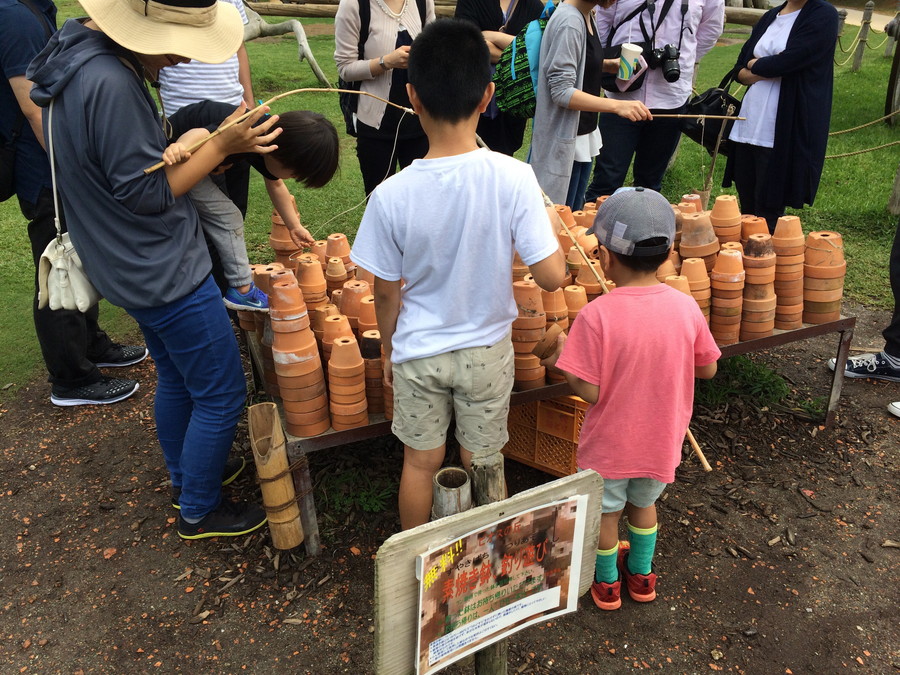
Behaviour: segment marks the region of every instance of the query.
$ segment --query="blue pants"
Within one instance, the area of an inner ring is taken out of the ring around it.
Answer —
[[[127,309],[128,313],[138,322],[156,366],[158,379],[155,401],[155,414],[158,437],[173,485],[181,487],[181,513],[187,518],[201,518],[219,506],[223,470],[246,398],[246,385],[240,356],[233,330],[217,287],[210,276],[197,290],[170,304],[148,309]]]
[[[574,161],[566,200],[566,204],[574,211],[582,210],[585,200],[585,192],[590,176],[592,165],[591,161],[584,162]]]
[[[612,113],[600,113],[599,126],[602,135],[603,145],[596,160],[593,179],[586,191],[586,201],[594,201],[598,196],[609,195],[624,184],[630,164],[634,157],[633,177],[635,186],[648,188],[658,192],[670,159],[676,148],[681,135],[680,119],[661,119],[650,121],[632,122]],[[683,113],[684,106],[670,110],[651,109],[652,113]]]

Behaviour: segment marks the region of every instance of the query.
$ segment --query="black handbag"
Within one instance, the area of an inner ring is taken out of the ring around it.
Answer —
[[[737,68],[726,74],[719,85],[691,98],[687,105],[686,115],[718,115],[737,116],[740,110],[741,101],[731,94],[729,90],[735,79]],[[683,119],[681,126],[682,132],[692,140],[706,148],[711,156],[714,152],[721,132],[721,141],[718,146],[718,153],[725,156],[729,155],[731,143],[728,139],[734,120],[709,119],[701,118]]]

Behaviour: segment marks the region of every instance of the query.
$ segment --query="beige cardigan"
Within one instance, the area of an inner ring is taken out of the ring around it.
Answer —
[[[340,0],[335,20],[335,49],[334,56],[340,77],[346,81],[361,81],[361,90],[386,99],[390,92],[393,70],[388,71],[373,78],[368,61],[388,54],[395,50],[396,38],[401,22],[413,39],[418,35],[422,27],[416,0],[408,0],[399,21],[388,15],[375,0]],[[361,96],[359,102],[357,116],[360,122],[379,129],[387,104],[367,96]],[[360,26],[359,1],[370,1],[371,13],[369,34],[364,46],[364,60],[358,59],[358,47]],[[434,0],[426,0],[426,24],[435,21]]]

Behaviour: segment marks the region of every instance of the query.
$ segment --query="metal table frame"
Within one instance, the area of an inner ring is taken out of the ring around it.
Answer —
[[[291,465],[296,465],[293,474],[295,488],[300,496],[301,517],[305,535],[307,555],[318,555],[320,547],[320,541],[317,514],[307,456],[313,452],[382,436],[391,432],[391,422],[380,415],[370,415],[370,423],[365,426],[343,431],[330,430],[320,435],[312,437],[296,437],[286,433],[288,458]],[[805,325],[799,329],[788,331],[777,330],[770,336],[721,347],[723,358],[754,352],[832,333],[840,333],[836,359],[837,365],[832,380],[829,399],[824,422],[827,428],[833,424],[842,387],[844,369],[839,366],[847,361],[856,321],[856,317],[842,317],[836,321],[815,325]],[[567,383],[561,382],[526,391],[512,392],[511,406],[568,395],[572,393]],[[244,333],[250,356],[255,386],[264,381],[259,367],[261,360],[258,340],[255,333]],[[280,399],[272,397],[278,405],[281,412]]]

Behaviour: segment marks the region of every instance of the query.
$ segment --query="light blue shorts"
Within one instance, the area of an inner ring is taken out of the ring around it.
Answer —
[[[613,513],[623,510],[627,502],[639,508],[645,508],[653,505],[668,485],[652,478],[630,478],[628,479],[603,479],[602,513]]]

